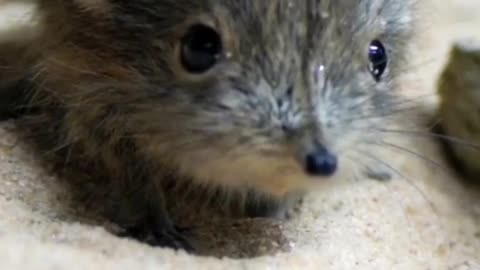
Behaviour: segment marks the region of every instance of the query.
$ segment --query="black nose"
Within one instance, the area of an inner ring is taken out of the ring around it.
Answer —
[[[337,157],[329,152],[329,151],[325,149],[321,149],[314,152],[308,153],[305,159],[305,169],[307,173],[313,176],[331,176],[336,172],[338,163]]]

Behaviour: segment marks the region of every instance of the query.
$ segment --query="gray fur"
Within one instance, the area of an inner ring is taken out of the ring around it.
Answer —
[[[244,199],[252,191],[256,196],[277,202],[272,209],[289,209],[290,205],[276,207],[291,200],[291,195],[303,192],[314,179],[305,175],[301,165],[303,154],[315,143],[319,142],[334,153],[341,155],[351,146],[367,139],[369,133],[360,131],[380,124],[365,116],[389,114],[397,86],[397,74],[413,29],[413,2],[401,0],[322,0],[290,1],[284,0],[259,1],[255,0],[103,0],[94,5],[85,0],[43,1],[47,28],[37,46],[38,59],[33,72],[38,83],[29,105],[39,107],[42,114],[26,123],[49,143],[47,147],[57,149],[71,163],[80,164],[104,177],[95,188],[105,187],[100,193],[111,199],[111,209],[123,220],[133,219],[133,223],[152,215],[161,222],[152,222],[172,233],[172,225],[164,225],[169,216],[164,208],[162,189],[166,178],[188,185],[192,189],[217,189]],[[180,69],[176,50],[179,38],[188,24],[199,21],[213,25],[222,35],[227,49],[225,59],[207,74],[193,76]],[[388,51],[391,64],[380,82],[375,81],[368,70],[368,45],[374,39],[382,40]],[[183,242],[174,240],[165,245],[184,246]],[[138,194],[130,193],[132,189],[138,190]]]

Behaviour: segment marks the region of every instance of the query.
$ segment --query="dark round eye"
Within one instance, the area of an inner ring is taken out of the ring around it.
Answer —
[[[370,43],[369,50],[369,60],[370,62],[369,69],[375,80],[379,81],[381,77],[385,71],[388,63],[388,59],[386,50],[384,46],[380,41],[376,40],[375,40]]]
[[[182,64],[186,70],[192,73],[201,73],[205,72],[214,66],[221,57],[223,48],[220,35],[213,29],[207,26],[201,24],[197,24],[190,27],[190,28],[182,39],[181,42],[181,60]]]

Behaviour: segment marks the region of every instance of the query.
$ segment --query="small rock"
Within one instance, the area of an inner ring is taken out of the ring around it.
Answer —
[[[470,39],[463,39],[456,42],[451,52],[449,60],[441,75],[438,86],[438,92],[440,96],[440,104],[438,112],[440,118],[442,131],[446,137],[444,140],[452,151],[452,153],[459,166],[469,173],[480,172],[480,40]]]

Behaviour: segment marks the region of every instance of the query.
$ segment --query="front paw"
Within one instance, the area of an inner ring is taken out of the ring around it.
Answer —
[[[370,166],[366,168],[365,174],[368,178],[379,181],[388,181],[392,179],[392,173],[393,175],[392,169],[384,165],[377,165],[373,166]]]
[[[154,237],[153,241],[150,244],[153,246],[168,247],[172,248],[176,250],[183,250],[189,253],[193,253],[195,250],[188,239],[185,236],[183,231],[176,228],[153,228],[152,233]]]
[[[256,217],[265,217],[279,219],[283,220],[287,220],[292,218],[300,212],[303,201],[303,196],[291,196],[280,200],[264,200],[252,206],[247,207],[247,216],[255,218]]]
[[[294,198],[289,200],[284,203],[276,212],[274,217],[279,219],[288,220],[293,218],[298,215],[301,211],[301,210],[303,203],[303,197],[296,197]]]
[[[143,224],[139,225],[133,226],[126,228],[124,232],[119,235],[125,237],[132,238],[149,245],[155,247],[163,247],[172,248],[176,250],[183,250],[189,253],[193,253],[195,250],[188,239],[185,237],[184,233],[186,233],[190,230],[171,226],[156,226],[148,224]]]

